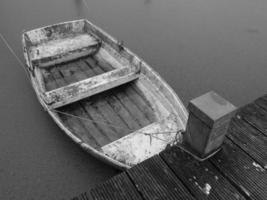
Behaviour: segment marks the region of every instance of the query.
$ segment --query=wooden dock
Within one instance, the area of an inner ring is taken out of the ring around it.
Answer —
[[[171,199],[175,200],[182,199],[212,199],[217,200],[244,199],[267,200],[267,95],[266,95],[239,109],[232,121],[225,141],[222,150],[210,159],[203,162],[198,161],[176,147],[172,147],[155,156],[99,185],[91,190],[90,193],[85,193],[73,198],[73,200],[86,200],[90,199],[101,200],[154,200],[158,199],[167,200]]]

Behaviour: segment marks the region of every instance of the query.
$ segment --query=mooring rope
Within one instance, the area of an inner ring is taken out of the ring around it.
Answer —
[[[90,121],[94,123],[104,124],[105,125],[111,127],[120,128],[118,129],[126,129],[122,127],[117,125],[112,124],[109,122],[105,121],[101,119],[102,120],[94,120],[84,117],[77,116],[69,113],[53,109],[51,111],[64,115],[74,118],[76,118],[82,120]],[[178,134],[182,132],[182,129],[175,131],[167,131],[149,132],[141,132],[140,130],[140,134],[143,134],[147,136],[153,137],[157,139],[161,140],[167,143],[167,142],[171,142],[166,140],[165,140],[154,135],[167,134],[174,133]],[[131,130],[131,129],[129,130],[134,132],[136,130]],[[138,131],[137,132],[138,134]]]
[[[2,34],[1,32],[0,35],[0,36],[2,40],[11,53],[16,59],[17,61],[23,69],[26,74],[27,78],[30,79],[29,75],[25,67],[25,66],[21,60],[14,51],[8,42]]]
[[[89,13],[90,11],[89,6],[86,0],[82,0],[86,7],[87,7],[88,11]]]
[[[123,127],[111,124],[112,123],[102,120],[94,120],[87,118],[78,116],[65,112],[60,111],[53,109],[51,111],[65,115],[71,117],[83,120],[90,121],[95,123],[99,123],[104,124],[108,126],[117,128],[124,129]]]

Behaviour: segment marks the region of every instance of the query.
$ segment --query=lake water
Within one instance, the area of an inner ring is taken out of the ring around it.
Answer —
[[[22,30],[27,30],[59,22],[82,18],[87,18],[117,38],[124,41],[127,46],[141,57],[163,76],[167,82],[171,85],[186,105],[189,100],[211,90],[215,91],[236,105],[241,106],[266,93],[267,79],[267,0],[261,0],[131,0],[87,0],[89,11],[84,5],[82,0],[0,0],[0,31],[5,37],[18,55],[22,60],[21,35]],[[84,152],[62,133],[38,102],[34,92],[22,69],[0,40],[0,167],[0,199],[7,200],[24,200],[37,199],[41,200],[68,199],[119,173],[118,171],[102,163]]]

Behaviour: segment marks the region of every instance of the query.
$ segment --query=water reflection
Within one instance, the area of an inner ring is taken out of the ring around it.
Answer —
[[[144,5],[148,5],[152,3],[152,0],[144,0]]]

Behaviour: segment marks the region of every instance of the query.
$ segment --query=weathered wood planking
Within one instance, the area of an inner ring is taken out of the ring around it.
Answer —
[[[61,119],[62,119],[67,123],[69,128],[73,133],[77,134],[77,136],[87,142],[95,148],[99,148],[101,144],[101,143],[105,144],[107,143],[101,139],[103,138],[99,137],[93,137],[90,133],[90,132],[95,131],[97,131],[93,133],[98,133],[96,128],[92,126],[90,126],[90,123],[86,123],[84,120],[77,118],[72,117],[65,115],[61,115]],[[59,71],[58,68],[55,68],[51,70],[56,84],[60,87],[65,84],[74,81],[73,78],[69,78],[69,77],[64,79],[64,76],[65,72]],[[73,104],[67,107],[64,107],[60,110],[63,112],[68,113],[75,116],[79,116],[80,113],[84,113],[81,107],[77,102],[77,105]]]
[[[86,193],[83,193],[77,196],[72,198],[71,200],[91,200],[92,198],[90,194],[91,193],[84,192]]]
[[[178,97],[168,85],[153,69],[137,56],[101,29],[86,20],[75,20],[67,22],[60,23],[32,30],[23,34],[23,43],[24,51],[27,67],[32,70],[31,79],[33,87],[41,104],[53,119],[66,134],[75,142],[88,152],[112,165],[122,169],[128,168],[133,165],[127,165],[117,160],[110,158],[97,148],[115,140],[139,129],[144,128],[155,122],[164,122],[164,120],[177,122],[179,130],[185,127],[185,121],[187,114],[183,105]],[[28,58],[33,52],[37,57],[30,59]],[[32,60],[36,59],[41,61],[35,65]],[[156,155],[158,151],[153,153],[150,148],[151,155]],[[30,51],[31,47],[35,49],[35,52]],[[96,136],[101,133],[100,139]],[[76,120],[70,120],[72,116]],[[53,79],[50,83],[51,77],[52,74]],[[91,38],[95,42],[90,42]],[[89,45],[90,49],[84,49],[88,47]],[[130,82],[133,84],[125,84]]]
[[[259,130],[266,136],[267,136],[267,113],[266,106],[267,102],[266,97],[261,97],[263,98],[260,98],[254,102],[248,105],[243,108],[241,113],[240,114],[246,121]]]
[[[130,132],[128,127],[127,125],[122,119],[115,111],[112,107],[108,102],[109,95],[101,95],[101,97],[99,98],[94,97],[96,103],[95,104],[98,110],[103,116],[104,117],[106,122],[108,122],[109,128],[113,130],[118,135],[117,138],[119,138],[125,136],[126,133]],[[88,70],[86,71],[81,71],[85,74],[89,73],[88,72]],[[108,94],[108,92],[104,93],[107,94]],[[82,67],[81,70],[83,70]],[[91,71],[90,75],[92,73]],[[89,68],[88,66],[87,68]]]
[[[199,199],[207,199],[222,200],[229,199],[227,200],[245,199],[234,186],[232,186],[230,182],[218,171],[214,165],[213,165],[207,160],[203,162],[200,162],[195,159],[194,158],[177,147],[173,147],[165,151],[160,154],[163,159],[167,164],[174,172],[177,177],[183,182],[193,195]]]
[[[125,94],[126,92],[132,85],[129,85],[126,87],[122,85],[121,87],[120,85],[120,89],[121,93],[117,88],[118,93],[117,91],[114,96],[117,100],[117,101],[121,101],[125,105],[125,109],[127,109],[131,114],[132,112],[132,118],[140,124],[140,128],[141,128],[147,125],[152,122],[154,121],[150,120],[153,113],[152,110],[149,114],[150,118],[148,119],[144,113],[144,107],[148,107],[147,106],[143,106],[140,110],[140,107],[139,109],[136,103],[130,100],[130,97]],[[87,63],[95,73],[103,73],[112,69],[112,67],[107,67],[107,65],[103,66],[104,65],[99,65],[99,67],[95,67],[95,64],[93,60],[89,58],[85,60],[87,61]]]
[[[92,196],[96,199],[99,200],[142,200],[142,198],[138,192],[125,172],[118,175],[104,183],[100,185],[92,190],[91,191]]]
[[[211,161],[229,181],[231,181],[234,186],[240,190],[244,196],[250,199],[261,200],[266,200],[267,194],[266,188],[267,184],[267,175],[266,170],[262,167],[254,160],[250,157],[237,146],[233,144],[230,140],[226,140],[222,150],[211,159]]]
[[[128,127],[123,129],[122,128],[124,127],[113,121],[111,124],[114,124],[120,127],[119,133],[123,131],[123,135],[125,135],[138,129],[139,129],[148,124],[148,123],[145,124],[142,115],[142,110],[137,110],[132,108],[136,106],[133,102],[124,101],[123,99],[125,95],[124,91],[128,89],[128,88],[132,86],[128,84],[113,88],[113,90],[104,92],[107,95],[102,95],[102,97],[97,100],[94,100],[94,102],[97,102],[98,106],[103,108],[103,109],[107,108],[102,112],[103,116],[109,113],[111,115],[107,116],[108,120],[114,120],[114,118],[119,117],[122,122]],[[86,63],[87,63],[87,68],[91,69],[89,70],[91,71],[84,71],[84,73],[95,74],[101,74],[107,71],[110,71],[110,69],[106,69],[105,71],[99,66],[101,65],[96,65],[94,61],[90,58],[88,58]],[[83,65],[85,64],[78,65],[80,66],[83,71],[86,66]],[[140,116],[140,119],[137,119],[135,116]],[[107,109],[112,110],[113,108],[113,111],[108,111]],[[142,121],[140,123],[138,120]],[[149,114],[152,115],[152,112]]]
[[[151,200],[158,199],[174,199],[172,200],[181,199],[194,199],[193,197],[187,189],[168,167],[159,156],[155,156],[145,161],[140,165],[138,165],[127,171],[128,175],[133,181],[136,187],[145,199]]]
[[[91,144],[90,139],[93,141],[96,141],[97,146],[93,146],[98,149],[100,147],[110,142],[111,140],[96,127],[93,122],[93,118],[91,116],[87,111],[86,113],[86,108],[82,102],[77,102],[67,107],[66,105],[65,110],[66,112],[72,115],[81,117],[80,121],[83,125],[86,131],[81,135],[80,136],[83,140],[85,137],[85,141]],[[72,65],[68,64],[67,65],[58,67],[54,70],[54,74],[58,74],[67,84],[77,81],[79,79],[83,79],[87,77],[87,76],[80,71],[75,68]],[[73,117],[69,116],[67,116],[69,121],[71,121]],[[71,73],[74,71],[78,71],[81,73]],[[86,137],[85,136],[89,137],[86,140]]]
[[[51,69],[55,68],[59,68],[63,67],[67,65],[70,65],[75,66],[81,63],[83,63],[84,58],[82,58],[80,59],[71,61],[67,63],[60,64],[55,66],[52,66],[48,68],[40,68],[40,69],[42,73],[45,87],[46,91],[50,91],[55,89],[59,87],[59,86],[51,84],[50,82],[51,80],[50,76],[52,76]],[[86,76],[82,76],[80,75],[84,75],[78,68],[74,70],[71,70],[70,76],[75,76],[77,79],[77,81],[81,81],[85,79],[89,78],[93,76],[95,76],[95,74],[88,75],[88,73]],[[65,86],[68,84],[66,83],[61,86]],[[88,70],[90,69],[87,66]]]
[[[69,128],[81,138],[97,149],[101,147],[147,125],[154,119],[152,109],[144,109],[149,102],[145,101],[141,94],[137,94],[136,92],[127,92],[132,86],[133,88],[134,83],[130,83],[125,85],[120,86],[109,91],[104,92],[71,104],[58,109],[59,110],[75,116],[79,116],[81,118],[75,118],[61,114],[59,115],[63,121],[67,123]],[[100,66],[101,63],[91,57],[87,57],[76,61],[62,64],[46,70],[45,75],[45,82],[50,83],[46,85],[47,89],[51,90],[51,88],[58,88],[97,75],[113,70],[110,66],[107,68]],[[131,100],[124,100],[127,95]],[[141,108],[137,109],[137,104],[140,104]],[[78,121],[78,125],[74,124]],[[71,127],[72,125],[77,128]]]
[[[229,128],[227,137],[230,139],[244,151],[249,155],[263,167],[266,165],[267,167],[267,137],[264,136],[260,131],[256,129],[245,121],[244,121],[239,113],[237,113],[236,117],[233,119],[231,124]]]
[[[138,70],[134,67],[126,67],[124,68],[118,69],[108,72],[104,74],[93,77],[77,82],[68,85],[64,87],[58,88],[54,90],[49,91],[45,93],[47,104],[48,102],[50,108],[55,108],[63,106],[82,99],[115,87],[133,80],[138,78]]]
[[[130,83],[128,84],[132,87],[127,87],[126,91],[125,89],[124,91],[131,101],[143,112],[145,116],[150,122],[154,122],[155,120],[155,116],[150,114],[153,113],[154,113],[152,107],[146,98],[144,98],[144,94],[136,87],[136,83]],[[113,68],[108,62],[104,62],[103,60],[98,63],[100,68],[99,72],[104,72],[112,70]],[[92,61],[88,60],[88,63],[94,64]]]
[[[264,122],[263,114],[255,113],[264,107],[267,108],[266,100],[260,98],[253,103],[241,108],[234,118],[229,128],[227,137],[221,151],[209,160],[202,162],[197,161],[191,156],[187,154],[177,147],[171,147],[162,152],[159,156],[155,156],[143,162],[127,171],[128,176],[135,186],[134,191],[138,191],[144,200],[151,199],[188,199],[188,198],[217,200],[218,199],[239,199],[264,200],[267,196],[267,172],[266,157],[267,147],[266,136],[259,130],[262,129],[261,122]],[[178,195],[190,195],[187,197],[178,198],[178,196],[174,197],[177,191],[177,187],[182,189]],[[98,199],[94,195],[93,198]]]

